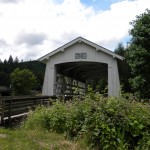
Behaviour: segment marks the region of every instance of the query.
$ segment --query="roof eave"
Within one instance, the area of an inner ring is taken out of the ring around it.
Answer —
[[[64,51],[64,49],[72,45],[77,42],[83,42],[96,48],[96,49],[100,49],[99,50],[106,53],[110,55],[114,58],[121,59],[119,60],[123,60],[125,59],[121,56],[114,53],[107,49],[96,44],[81,37],[79,37],[75,39],[64,45],[49,53],[38,59],[38,61],[44,62],[48,62],[46,61],[49,60],[50,57],[59,52]]]

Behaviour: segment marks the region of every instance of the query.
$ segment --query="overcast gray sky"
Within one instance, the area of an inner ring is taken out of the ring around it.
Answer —
[[[129,41],[129,37],[128,32],[131,27],[128,23],[136,18],[134,17],[144,12],[146,8],[150,8],[150,0],[0,0],[0,60],[8,59],[9,55],[11,55],[14,57],[18,56],[19,60],[23,59],[26,60],[34,60],[46,54],[79,36],[81,36],[98,44],[113,51],[117,45],[121,41],[125,43]]]

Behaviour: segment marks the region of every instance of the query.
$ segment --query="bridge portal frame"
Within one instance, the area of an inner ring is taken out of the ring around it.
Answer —
[[[104,70],[100,67],[97,72],[98,73],[99,71],[99,76],[101,79],[101,74],[105,74],[103,77],[106,77],[105,70],[107,70],[108,88],[108,96],[120,97],[120,84],[118,66],[117,60],[122,61],[123,59],[124,58],[96,44],[81,37],[79,37],[55,50],[44,56],[38,59],[40,61],[46,64],[45,76],[44,78],[43,89],[42,94],[45,95],[52,96],[57,95],[56,93],[55,86],[57,79],[58,74],[58,70],[57,66],[59,65],[66,64],[72,64],[70,63],[79,64],[83,64],[84,62],[84,66],[87,62],[87,66],[91,63],[93,63],[107,66]],[[81,82],[85,83],[86,79],[87,78],[84,79],[82,74],[83,68],[79,71],[81,75],[78,75],[79,77],[75,79]],[[94,76],[98,76],[98,74],[92,73],[91,74],[91,78]],[[90,68],[90,67],[87,67],[87,73],[89,76]],[[70,69],[71,65],[69,65],[68,69]],[[75,67],[79,69],[80,67]],[[73,80],[74,77],[71,76]],[[66,66],[65,69],[67,69]],[[76,66],[71,66],[74,67]],[[101,73],[100,72],[101,69]]]

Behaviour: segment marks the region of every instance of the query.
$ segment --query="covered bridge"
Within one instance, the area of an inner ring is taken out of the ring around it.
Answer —
[[[100,46],[92,42],[81,37],[78,37],[70,42],[55,50],[40,58],[38,60],[46,64],[45,76],[43,85],[43,89],[42,94],[45,95],[53,96],[62,95],[73,95],[74,93],[74,88],[77,87],[82,89],[86,89],[89,80],[95,80],[106,79],[108,83],[108,95],[118,97],[120,94],[120,84],[118,66],[118,61],[122,61],[123,57],[120,56],[107,49]]]

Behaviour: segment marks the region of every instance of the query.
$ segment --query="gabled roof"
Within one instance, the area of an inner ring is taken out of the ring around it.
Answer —
[[[121,60],[125,59],[123,57],[118,55],[111,51],[103,47],[99,46],[99,45],[88,40],[81,37],[79,37],[75,39],[62,46],[51,52],[38,59],[40,61],[44,61],[49,59],[49,58],[57,53],[65,50],[65,48],[69,47],[74,44],[78,42],[82,42],[87,44],[88,45],[92,46],[93,48],[94,46],[97,51],[101,51],[107,54],[113,56],[111,57],[116,58]]]

